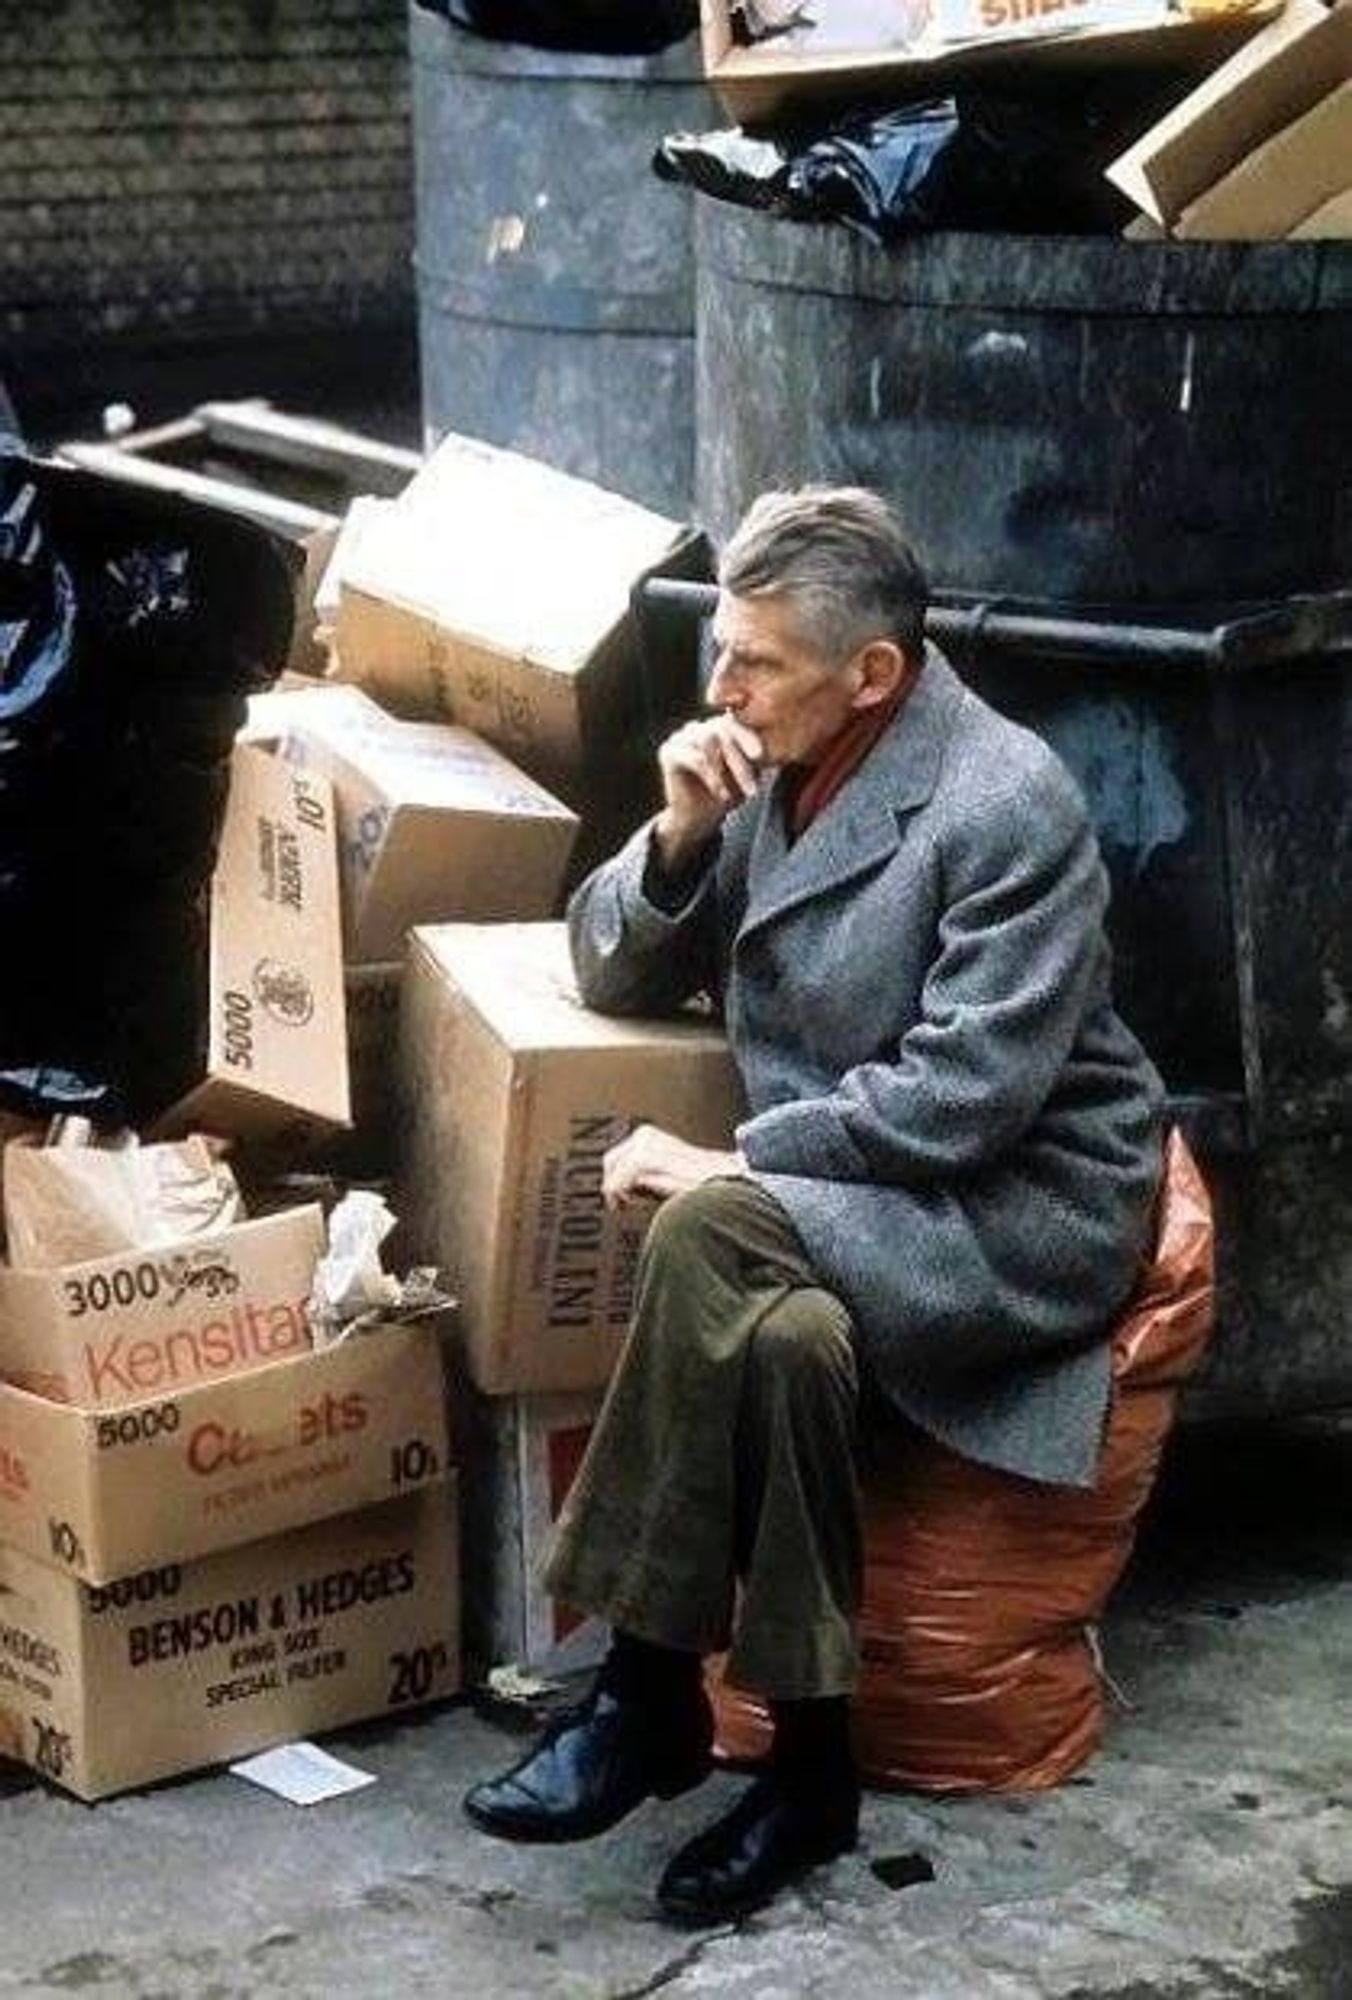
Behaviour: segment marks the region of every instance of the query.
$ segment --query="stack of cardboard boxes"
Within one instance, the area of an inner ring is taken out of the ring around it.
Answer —
[[[460,1298],[460,1358],[471,1389],[457,1400],[466,1476],[466,1639],[477,1667],[508,1660],[544,1667],[571,1629],[569,1612],[544,1600],[534,1566],[572,1478],[629,1324],[639,1252],[651,1218],[650,1205],[607,1212],[601,1193],[602,1156],[640,1122],[663,1125],[695,1143],[727,1148],[742,1107],[739,1082],[722,1030],[698,1013],[679,1021],[605,1018],[582,1007],[573,982],[564,925],[436,926],[414,933],[400,1057],[405,1112],[401,1206],[419,1255],[455,1271]]]
[[[318,1208],[304,1207],[138,1247],[0,1268],[0,1748],[87,1799],[451,1691],[460,1683],[455,1505],[438,1337],[426,1328],[392,1327],[316,1351],[307,1307],[324,1233]],[[335,829],[328,780],[240,747],[213,886],[209,1027],[202,1080],[162,1121],[166,1132],[203,1124],[244,1142],[289,1147],[345,1120],[347,1108]]]

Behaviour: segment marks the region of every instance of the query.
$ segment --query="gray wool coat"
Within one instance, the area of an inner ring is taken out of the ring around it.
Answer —
[[[665,1012],[701,989],[720,1000],[750,1109],[736,1140],[753,1174],[785,1207],[824,1283],[849,1305],[867,1371],[906,1416],[965,1456],[1042,1482],[1092,1484],[1110,1386],[1107,1334],[1147,1251],[1160,1166],[1162,1088],[1152,1066],[1111,1005],[1105,876],[1083,799],[1069,773],[1043,743],[981,702],[933,648],[901,714],[818,819],[790,845],[778,778],[729,817],[688,900],[672,915],[646,896],[647,828],[581,885],[568,908],[574,962],[585,1002],[609,1013]]]

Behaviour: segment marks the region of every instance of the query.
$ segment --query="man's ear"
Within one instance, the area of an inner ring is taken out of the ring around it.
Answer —
[[[863,646],[855,657],[856,686],[851,705],[857,712],[871,709],[892,698],[908,676],[909,668],[907,654],[892,640],[876,639]]]

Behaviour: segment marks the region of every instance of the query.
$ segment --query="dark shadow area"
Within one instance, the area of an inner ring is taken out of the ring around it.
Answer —
[[[1238,1615],[1245,1603],[1276,1602],[1326,1583],[1330,1587],[1352,1575],[1352,1416],[1183,1427],[1171,1440],[1156,1488],[1143,1519],[1135,1554],[1115,1600],[1116,1609],[1139,1610],[1182,1602],[1220,1617]]]

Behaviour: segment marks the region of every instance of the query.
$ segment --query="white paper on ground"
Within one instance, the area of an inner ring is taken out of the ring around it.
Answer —
[[[308,1806],[360,1789],[376,1782],[375,1776],[345,1763],[308,1741],[297,1741],[231,1764],[229,1772],[276,1794],[291,1803]]]

